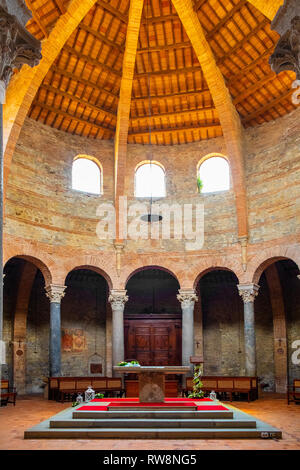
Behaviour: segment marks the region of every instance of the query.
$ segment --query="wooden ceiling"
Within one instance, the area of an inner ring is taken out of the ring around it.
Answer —
[[[132,91],[128,137],[128,142],[146,144],[150,141],[155,144],[167,145],[192,142],[222,136],[222,127],[200,65],[189,39],[175,10],[171,0],[145,0],[140,29]],[[98,0],[69,39],[46,76],[35,97],[29,113],[30,117],[52,127],[74,134],[96,139],[114,139],[116,125],[130,0]],[[268,61],[279,38],[278,34],[270,29],[270,21],[246,0],[198,0],[193,3],[219,68],[222,73],[244,127],[255,126],[287,114],[295,108],[291,100],[292,89],[291,85],[295,78],[294,72],[283,72],[277,76],[272,72]],[[48,36],[60,15],[66,12],[69,0],[25,0],[34,15],[26,27],[37,39],[42,40]]]

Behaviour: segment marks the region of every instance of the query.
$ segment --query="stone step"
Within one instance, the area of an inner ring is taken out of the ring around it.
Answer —
[[[139,418],[144,419],[157,418],[173,420],[193,418],[202,419],[233,419],[233,411],[229,410],[230,411],[180,411],[182,410],[169,411],[147,410],[146,411],[142,410],[132,410],[128,411],[124,410],[120,411],[73,411],[72,415],[73,419],[102,419],[106,418],[113,419],[122,419]]]
[[[36,427],[25,431],[24,436],[25,439],[53,438],[54,439],[96,439],[111,438],[124,439],[172,439],[203,438],[207,439],[234,438],[259,438],[263,437],[276,438],[281,438],[281,431],[275,429],[268,433],[264,430],[254,429],[230,428],[220,429],[198,428],[170,429],[148,428],[135,428],[127,429],[123,428],[101,429],[81,428],[59,429]],[[261,435],[263,431],[264,436]]]
[[[74,419],[50,420],[50,428],[106,428],[115,428],[117,424],[118,428],[129,428],[127,429],[136,428],[170,428],[168,429],[177,428],[244,428],[256,428],[256,421],[248,419],[244,420],[229,420],[225,419],[223,420],[209,419],[211,420],[203,419],[179,419],[175,420],[154,418],[148,419],[136,418],[138,419],[127,419],[123,418],[118,420],[117,423],[113,420],[107,419],[89,419],[91,420],[82,419],[78,420]]]

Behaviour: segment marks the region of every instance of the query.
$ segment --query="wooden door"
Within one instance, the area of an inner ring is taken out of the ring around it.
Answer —
[[[137,359],[141,365],[181,365],[181,319],[175,318],[161,318],[157,316],[149,318],[148,314],[146,318],[139,317],[131,318],[128,316],[125,321],[125,359]]]

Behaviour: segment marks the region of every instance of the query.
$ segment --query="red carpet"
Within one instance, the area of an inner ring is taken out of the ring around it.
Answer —
[[[107,401],[107,405],[85,405],[77,409],[76,411],[106,411],[110,409],[115,408],[129,407],[131,406],[135,408],[138,407],[144,408],[149,407],[165,408],[176,407],[197,407],[197,411],[230,411],[222,405],[198,405],[192,400],[186,401],[180,400],[172,402],[172,398],[166,402],[141,403],[136,399],[129,399],[110,399]],[[100,402],[105,399],[95,399],[91,402]],[[202,401],[211,401],[210,399]]]

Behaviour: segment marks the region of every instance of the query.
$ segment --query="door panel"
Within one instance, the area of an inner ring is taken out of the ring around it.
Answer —
[[[150,320],[148,315],[148,318],[125,318],[125,359],[135,359],[139,361],[141,365],[181,365],[181,319],[161,319],[157,318]]]

